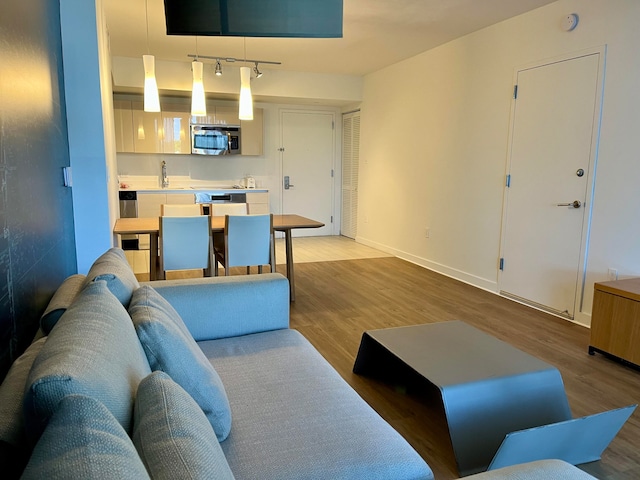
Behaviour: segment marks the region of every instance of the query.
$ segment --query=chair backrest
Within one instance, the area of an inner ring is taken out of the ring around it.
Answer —
[[[275,271],[273,221],[273,215],[225,215],[225,268],[237,266],[271,265],[272,271]]]
[[[202,214],[202,210],[201,205],[197,204],[161,204],[161,216],[197,216]]]
[[[211,264],[211,225],[209,216],[199,215],[187,217],[176,217],[166,216],[160,217],[160,246],[162,266],[163,270],[209,269]]]
[[[210,211],[210,215],[214,216],[235,215],[247,215],[247,203],[221,203],[217,204],[209,204]]]

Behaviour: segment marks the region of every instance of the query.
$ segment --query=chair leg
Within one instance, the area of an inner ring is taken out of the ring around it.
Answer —
[[[261,274],[263,273],[263,267],[264,266],[260,265],[258,267],[258,273]]]
[[[251,272],[250,271],[251,267],[249,266],[246,267],[247,273],[248,276]]]

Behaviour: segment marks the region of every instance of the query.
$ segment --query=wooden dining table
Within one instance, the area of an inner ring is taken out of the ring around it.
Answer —
[[[323,227],[324,223],[294,214],[273,214],[273,226],[275,231],[284,232],[285,240],[286,274],[289,281],[290,291],[290,301],[295,301],[295,285],[292,234],[293,229],[317,228]],[[158,252],[159,218],[117,218],[113,231],[116,235],[146,234],[150,235],[150,252]],[[225,216],[211,216],[212,232],[224,232]],[[150,254],[149,275],[151,280],[157,280],[157,255]]]

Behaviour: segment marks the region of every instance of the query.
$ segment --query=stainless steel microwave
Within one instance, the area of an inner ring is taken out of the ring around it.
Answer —
[[[191,127],[191,153],[205,155],[227,155],[240,154],[241,142],[241,130],[240,126],[228,125],[215,125],[193,124]]]

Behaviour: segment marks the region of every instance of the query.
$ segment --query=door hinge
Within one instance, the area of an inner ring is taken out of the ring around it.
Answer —
[[[510,174],[507,174],[506,176],[506,180],[505,184],[507,188],[510,187],[510,182],[511,178]]]
[[[333,223],[333,214],[330,218],[330,223]]]
[[[335,128],[335,123],[332,119],[332,130],[336,129]]]
[[[499,260],[499,270],[503,271],[504,269],[504,259],[502,256]]]
[[[331,176],[333,179],[334,175],[334,169],[331,169]]]
[[[518,85],[516,84],[513,89],[513,99],[517,99],[518,93]]]

